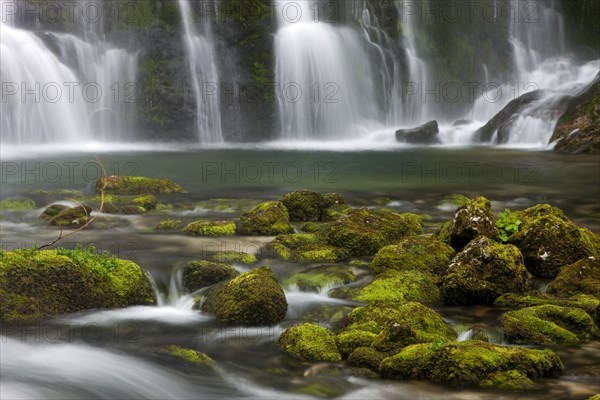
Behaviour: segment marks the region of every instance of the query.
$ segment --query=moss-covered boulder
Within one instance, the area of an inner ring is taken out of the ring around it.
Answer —
[[[329,193],[323,195],[324,202],[323,207],[321,218],[324,221],[334,221],[338,219],[352,210],[351,206],[347,205],[342,195],[335,193]]]
[[[201,221],[195,221],[190,223],[183,228],[183,232],[191,235],[198,236],[209,236],[213,237],[220,236],[231,236],[235,235],[236,227],[234,222],[225,220],[219,221],[199,220]]]
[[[349,268],[341,265],[322,265],[296,274],[285,280],[284,284],[288,286],[293,285],[297,286],[301,291],[308,291],[319,292],[332,286],[347,284],[353,282],[356,278],[356,277]]]
[[[397,244],[386,246],[382,248],[378,251],[370,265],[372,271],[376,274],[389,270],[410,270],[427,271],[439,274],[444,271],[455,254],[454,248],[442,242],[420,236],[411,236],[402,240]]]
[[[320,230],[324,228],[325,224],[316,222],[306,222],[300,227],[300,231],[307,233],[316,233],[320,231]]]
[[[185,192],[181,186],[167,179],[151,178],[136,176],[110,176],[99,178],[96,183],[96,189],[99,193],[102,190],[109,194],[131,195],[150,194],[158,194],[181,193]]]
[[[495,299],[501,295],[510,292],[521,293],[531,288],[532,278],[524,265],[522,255],[515,246],[500,244],[487,237],[481,236],[470,243],[454,258],[448,268],[447,274],[440,279],[440,289],[445,303],[449,305],[492,304]]]
[[[213,285],[217,283],[231,279],[238,275],[237,270],[228,264],[217,262],[203,261],[191,261],[187,263],[183,270],[183,285],[188,291],[193,292],[201,288]]]
[[[291,260],[299,262],[318,263],[316,262],[333,263],[347,260],[349,256],[347,251],[337,247],[320,244],[314,244],[300,247],[292,252]]]
[[[600,256],[600,238],[588,230],[579,228],[568,219],[560,209],[546,204],[540,204],[516,214],[522,222],[518,232],[510,236],[509,243],[517,246],[522,253],[528,270],[535,276],[553,278],[557,275],[561,267],[571,264],[581,259],[591,256]]]
[[[349,251],[351,255],[358,256],[374,255],[382,247],[408,236],[422,234],[422,229],[419,216],[412,214],[401,214],[387,210],[374,210],[366,208],[353,210],[328,226],[324,232],[326,239],[329,244]]]
[[[257,257],[253,254],[243,252],[231,251],[218,251],[209,255],[215,261],[225,263],[235,263],[252,264],[258,261]]]
[[[174,345],[165,346],[162,350],[165,353],[177,359],[196,366],[203,367],[210,367],[214,365],[214,360],[205,354],[199,351],[178,346]]]
[[[557,276],[550,284],[548,288],[548,293],[563,297],[575,295],[579,293],[588,294],[600,299],[600,257],[588,257],[561,268]]]
[[[90,206],[84,205],[78,206],[64,209],[57,214],[47,220],[52,225],[64,227],[79,227],[85,224],[92,218],[91,215],[92,210]]]
[[[319,221],[321,218],[321,214],[324,204],[323,196],[319,193],[307,190],[298,190],[284,195],[280,200],[288,210],[290,216],[290,220],[295,221]]]
[[[430,238],[437,241],[442,242],[449,245],[450,243],[450,236],[452,231],[453,221],[451,220],[444,223],[437,229],[432,234]]]
[[[147,195],[139,196],[135,198],[131,201],[131,205],[138,206],[144,208],[144,210],[148,211],[156,209],[158,202],[155,196],[151,195]]]
[[[544,345],[551,344],[572,343],[598,336],[598,331],[591,316],[582,309],[570,307],[562,307],[554,305],[541,305],[505,313],[502,318],[502,323],[505,339],[511,343],[526,344],[537,344]]]
[[[155,294],[148,275],[136,264],[131,261],[123,260],[103,254],[98,254],[91,250],[43,250],[28,249],[6,252],[0,250],[0,320],[14,322],[42,318],[89,309],[104,308],[112,308],[155,303]]]
[[[371,347],[358,347],[349,355],[347,361],[346,360],[347,365],[356,367],[367,368],[375,372],[379,372],[379,366],[381,362],[386,356],[385,354]]]
[[[142,214],[146,213],[147,210],[143,207],[138,205],[131,204],[128,204],[121,206],[118,210],[119,213],[127,215],[135,215]]]
[[[248,325],[270,325],[283,320],[287,311],[288,304],[282,288],[270,268],[263,266],[242,274],[226,282],[217,285],[208,292],[201,306],[202,311],[214,314],[218,318],[223,321]]]
[[[8,198],[0,201],[0,211],[21,211],[32,210],[36,208],[36,204],[32,199],[14,198]]]
[[[362,347],[371,347],[377,336],[377,334],[369,331],[358,329],[352,329],[339,333],[336,337],[337,346],[343,358],[347,358],[355,349]]]
[[[177,219],[167,219],[165,220],[161,220],[158,224],[154,229],[157,231],[176,231],[181,229],[183,224],[181,220]]]
[[[285,330],[277,339],[277,343],[284,352],[298,359],[310,361],[340,361],[341,357],[335,341],[335,335],[330,331],[323,327],[308,323],[293,326]]]
[[[377,276],[371,283],[359,289],[356,293],[349,297],[354,300],[363,302],[380,301],[389,301],[401,303],[411,301],[415,301],[427,304],[438,304],[442,303],[442,297],[437,285],[438,277],[426,271],[411,270],[407,271],[400,271],[390,270]]]
[[[40,216],[40,218],[42,218],[46,220],[50,220],[61,212],[67,209],[68,209],[68,207],[60,204],[54,204],[47,207]]]
[[[281,258],[287,261],[302,262],[326,262],[333,263],[346,260],[349,256],[348,252],[342,249],[336,247],[330,246],[323,242],[323,238],[320,235],[308,233],[298,233],[278,236],[271,242],[266,245],[264,251],[267,256]]]
[[[457,209],[455,213],[450,234],[450,244],[455,250],[460,250],[472,240],[479,236],[485,236],[494,240],[499,239],[499,233],[496,225],[494,216],[491,211],[491,202],[484,197],[477,197]]]
[[[498,373],[510,373],[508,377],[512,375],[520,380],[523,376],[532,379],[557,376],[562,372],[563,368],[560,358],[550,350],[530,350],[525,348],[500,346],[480,341],[463,341],[465,342],[443,344],[435,343],[415,344],[405,348],[395,355],[384,359],[380,365],[380,373],[382,377],[398,379],[427,379],[437,383],[455,386],[476,386],[502,388]],[[491,385],[495,380],[499,386]],[[518,375],[509,371],[517,371]]]
[[[531,291],[523,294],[507,293],[501,296],[494,301],[494,305],[502,307],[506,307],[521,308],[549,304],[564,307],[572,307],[581,308],[593,316],[597,308],[600,304],[600,300],[592,295],[579,294],[569,297],[559,297],[546,293],[542,293],[535,291]]]
[[[282,202],[274,201],[260,204],[248,212],[242,214],[238,233],[248,235],[279,235],[289,233],[293,233],[293,228],[290,224],[290,220],[288,211]]]

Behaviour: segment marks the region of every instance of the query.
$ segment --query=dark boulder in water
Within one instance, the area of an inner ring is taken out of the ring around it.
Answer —
[[[400,129],[395,132],[396,141],[413,144],[436,144],[441,142],[438,137],[439,129],[437,121],[433,120],[414,128],[408,129]]]

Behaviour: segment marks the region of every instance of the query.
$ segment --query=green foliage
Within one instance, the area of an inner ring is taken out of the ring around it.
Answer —
[[[496,223],[498,229],[500,234],[500,240],[504,243],[508,242],[510,236],[517,232],[518,232],[520,226],[523,222],[519,218],[517,213],[511,213],[510,209],[506,208],[505,211],[500,213]]]

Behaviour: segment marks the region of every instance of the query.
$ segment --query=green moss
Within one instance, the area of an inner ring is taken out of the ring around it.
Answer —
[[[211,288],[207,294],[201,307],[202,311],[214,314],[219,320],[247,325],[267,325],[277,323],[283,319],[287,311],[287,302],[284,292],[270,268],[264,266],[242,274],[228,281]]]
[[[427,304],[442,303],[442,298],[437,285],[438,278],[428,272],[414,271],[395,271],[391,270],[380,275],[371,283],[362,288],[352,299],[358,301],[364,302],[379,301],[391,301],[401,303],[412,301],[416,301]]]
[[[59,204],[55,204],[46,208],[42,214],[39,216],[44,219],[49,220],[68,208],[69,207],[65,206]]]
[[[478,197],[470,201],[456,210],[450,233],[450,245],[458,251],[475,238],[482,235],[494,240],[499,239],[499,233],[495,223],[495,219],[491,211],[491,202],[484,197]]]
[[[243,23],[254,24],[263,21],[269,20],[273,18],[273,10],[269,5],[270,3],[265,0],[227,0],[222,3],[220,11],[228,18]]]
[[[367,331],[361,330],[356,329],[342,332],[336,336],[336,343],[340,353],[343,358],[347,358],[355,349],[362,347],[370,347],[374,341],[378,337],[375,333]]]
[[[236,226],[234,222],[230,221],[213,221],[199,220],[201,221],[196,221],[189,224],[183,228],[183,232],[196,236],[231,236],[235,235]]]
[[[326,325],[330,327],[335,327],[341,325],[346,317],[353,308],[352,306],[338,305],[324,305],[313,309],[303,314],[302,318],[303,322],[309,322],[321,325]]]
[[[231,263],[235,262],[239,263],[250,264],[257,262],[258,260],[255,255],[247,253],[242,252],[230,251],[219,251],[212,254],[212,259],[219,262],[227,263]]]
[[[288,210],[292,221],[319,221],[321,218],[321,214],[324,203],[323,196],[319,193],[307,190],[300,190],[284,195],[280,200]]]
[[[182,225],[183,225],[181,220],[175,219],[167,219],[159,222],[159,223],[155,228],[155,230],[160,231],[175,231],[181,229]]]
[[[476,341],[466,341],[441,345],[437,343],[420,344],[407,347],[397,354],[382,361],[380,367],[380,372],[383,377],[402,379],[428,379],[434,382],[456,386],[480,386],[489,387],[493,383],[502,384],[508,380],[507,378],[524,376],[530,379],[555,376],[561,373],[563,368],[561,361],[551,350],[531,350],[523,348],[498,346],[486,342]],[[513,371],[517,372],[521,375],[516,375]],[[508,373],[503,375],[498,373]]]
[[[296,249],[299,247],[312,244],[318,243],[321,239],[317,235],[308,233],[301,233],[297,234],[279,235],[273,241],[273,243],[278,243],[292,249]]]
[[[531,276],[525,267],[521,253],[515,246],[499,244],[486,237],[482,236],[472,242],[453,259],[447,270],[447,274],[440,279],[440,289],[445,303],[450,305],[471,304],[492,304],[495,299],[505,293],[512,292],[521,293],[529,289],[532,283]]]
[[[189,349],[174,345],[167,346],[162,350],[172,356],[191,364],[202,367],[209,367],[214,365],[214,360],[205,354],[197,350]]]
[[[269,243],[265,246],[268,253],[267,256],[269,258],[273,257],[280,258],[285,261],[291,260],[292,254],[291,250],[287,247],[281,244],[277,243]]]
[[[240,219],[240,224],[239,233],[250,235],[279,235],[289,233],[293,233],[293,229],[289,221],[289,214],[286,208],[281,202],[274,201],[260,204],[250,211],[243,214]]]
[[[446,244],[450,244],[450,237],[452,230],[453,222],[452,220],[444,223],[432,234],[431,239],[436,240],[440,242],[442,242]]]
[[[335,222],[330,223],[325,232],[326,239],[330,245],[347,250],[354,256],[362,256],[373,255],[382,247],[406,236],[423,233],[419,216],[412,214],[401,214],[391,211],[380,211],[364,208],[353,210]]]
[[[201,288],[234,278],[239,273],[231,265],[223,263],[212,262],[201,260],[203,261],[191,261],[187,263],[183,271],[183,285],[188,291],[193,292]]]
[[[546,293],[534,292],[528,292],[524,294],[506,293],[495,300],[494,305],[504,307],[517,307],[521,308],[548,304],[565,307],[576,307],[585,310],[588,314],[593,315],[600,304],[600,299],[590,295],[580,294],[567,298],[561,298]]]
[[[300,234],[281,235],[276,237],[272,242],[266,245],[266,249],[275,255],[285,260],[289,260],[297,262],[328,262],[332,263],[342,261],[348,258],[348,253],[344,250],[321,243],[323,238],[316,234],[311,234],[304,233]]]
[[[166,179],[151,178],[136,176],[111,176],[106,178],[99,178],[96,184],[96,190],[104,189],[106,193],[113,194],[129,195],[150,194],[184,193],[183,188],[177,184]]]
[[[600,258],[594,257],[588,257],[562,268],[555,280],[551,282],[548,288],[548,293],[559,296],[566,297],[578,294],[588,294],[600,299]]]
[[[48,220],[51,225],[59,226],[64,227],[78,227],[83,225],[88,222],[91,218],[91,214],[92,210],[90,206],[84,205],[74,207],[65,209],[64,209],[54,216]],[[47,213],[45,212],[43,215]]]
[[[328,193],[323,196],[324,203],[321,217],[323,221],[333,221],[337,220],[344,215],[348,214],[352,209],[352,207],[348,206],[345,202],[344,198],[340,194],[334,193]]]
[[[367,368],[373,371],[378,372],[381,361],[385,358],[384,354],[370,347],[359,347],[352,352],[348,358],[347,363],[348,365],[353,366]]]
[[[144,207],[136,205],[128,204],[130,205],[125,205],[120,208],[119,211],[120,213],[128,215],[135,215],[142,214],[146,213],[146,209]]]
[[[346,260],[348,257],[348,252],[342,249],[336,247],[318,244],[303,246],[292,252],[292,260],[300,262],[312,262],[310,263],[321,262],[333,263]]]
[[[371,268],[376,275],[387,270],[408,270],[427,271],[435,273],[439,273],[444,272],[450,261],[455,254],[454,249],[445,243],[419,236],[411,236],[400,241],[398,244],[386,246],[380,249],[371,263]]]
[[[22,211],[35,209],[36,205],[34,201],[30,199],[13,199],[11,198],[0,201],[0,211]]]
[[[576,308],[551,305],[541,305],[508,312],[503,315],[502,321],[505,338],[511,343],[541,344],[572,343],[598,336],[598,331],[591,316],[583,310]]]
[[[121,260],[103,253],[97,254],[92,247],[88,250],[78,249],[69,251],[64,249],[39,251],[29,249],[6,252],[0,252],[0,305],[0,319],[7,321],[20,321],[96,308],[111,308],[142,304],[151,304],[155,302],[155,295],[147,274],[131,261]]]
[[[298,359],[312,361],[340,361],[341,357],[337,348],[334,334],[325,328],[312,324],[307,323],[291,327],[284,331],[277,340],[277,343],[284,352]]]
[[[597,237],[591,236],[588,232],[580,229],[568,219],[560,209],[546,204],[540,204],[516,214],[523,222],[518,232],[510,237],[509,243],[516,245],[522,253],[528,270],[535,276],[554,278],[558,273],[561,267],[571,264],[583,258],[594,255],[596,248],[593,243],[600,241]]]
[[[352,282],[356,279],[355,275],[346,267],[339,265],[324,265],[296,274],[284,281],[285,286],[293,285],[297,285],[300,290],[307,291],[314,291],[318,292],[333,285],[340,285]]]
[[[311,233],[315,233],[320,231],[324,226],[325,225],[320,223],[314,222],[305,222],[300,228],[301,232]]]
[[[145,196],[140,196],[133,199],[131,203],[132,205],[139,206],[143,208],[147,211],[155,209],[158,203],[157,199],[152,195],[143,195]]]
[[[528,390],[536,388],[533,382],[524,374],[516,370],[510,370],[506,371],[498,372],[488,375],[479,385],[481,388],[491,388],[505,390]]]
[[[588,398],[587,400],[600,400],[600,394],[595,394],[597,395],[594,395]]]

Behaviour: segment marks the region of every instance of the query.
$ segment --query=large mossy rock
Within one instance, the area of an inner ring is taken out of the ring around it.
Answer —
[[[517,213],[517,217],[522,221],[518,231],[509,237],[509,243],[517,246],[522,253],[528,270],[535,276],[550,278],[555,278],[561,267],[571,264],[583,258],[591,256],[600,256],[600,238],[587,229],[581,229],[569,220],[561,210],[547,204],[541,204]]]
[[[202,311],[214,314],[218,318],[223,321],[248,325],[271,325],[283,320],[287,311],[288,304],[283,290],[270,268],[263,266],[242,274],[226,282],[220,284],[209,290],[201,306]]]
[[[579,294],[569,297],[559,297],[546,293],[541,293],[536,291],[532,291],[523,294],[507,293],[496,299],[494,303],[495,306],[505,307],[522,308],[549,304],[564,307],[574,307],[582,309],[593,317],[600,303],[600,299],[591,295],[583,294]]]
[[[300,290],[305,291],[319,292],[332,286],[347,284],[353,282],[356,278],[356,277],[349,268],[342,265],[322,265],[302,272],[294,275],[283,282],[287,285],[296,285]]]
[[[30,320],[90,309],[111,308],[151,304],[155,303],[155,294],[148,275],[136,263],[87,250],[41,250],[28,249],[5,252],[0,250],[0,320],[11,322]]]
[[[546,345],[551,344],[576,343],[582,340],[598,336],[598,331],[591,316],[582,309],[570,307],[562,307],[554,305],[541,305],[508,312],[503,315],[502,322],[504,336],[510,343]]]
[[[600,257],[588,257],[572,264],[561,268],[557,276],[550,284],[548,288],[548,293],[563,297],[567,297],[579,294],[588,294],[600,299]]]
[[[51,206],[46,209],[42,215],[42,217],[46,217],[51,225],[63,227],[79,227],[87,223],[92,218],[91,216],[92,208],[86,205],[79,206],[63,209],[53,216],[49,217],[54,211],[59,209],[54,206]]]
[[[310,361],[340,361],[341,357],[336,345],[335,336],[332,332],[323,327],[309,323],[293,326],[285,330],[277,339],[277,343],[284,352],[298,359]]]
[[[249,235],[278,235],[295,232],[290,224],[290,219],[288,211],[284,205],[278,201],[273,201],[260,204],[248,212],[241,215],[238,233]]]
[[[532,277],[525,267],[522,255],[516,247],[511,245],[502,245],[482,235],[467,245],[464,250],[457,254],[448,267],[446,275],[440,279],[440,288],[445,304],[453,305],[492,304],[494,300],[502,294],[510,292],[521,293],[531,288]]]
[[[405,348],[395,355],[384,359],[380,365],[380,373],[382,377],[398,379],[425,379],[438,383],[454,386],[476,386],[501,388],[505,385],[524,388],[512,379],[522,380],[526,378],[533,379],[558,376],[563,371],[563,365],[559,357],[550,350],[530,350],[525,348],[500,346],[481,341],[464,341],[464,342],[444,344],[434,343],[415,344]],[[498,373],[505,374],[504,379],[499,379]],[[506,382],[506,377],[513,383]],[[530,383],[525,380],[526,386]]]
[[[269,257],[275,256],[286,261],[299,262],[326,262],[333,263],[346,260],[349,256],[348,251],[332,246],[328,245],[320,235],[309,233],[298,233],[278,236],[271,242],[266,245],[263,254]]]
[[[225,220],[219,221],[215,221],[202,220],[196,221],[190,223],[183,228],[183,232],[196,236],[207,236],[211,237],[224,236],[231,236],[235,235],[236,226],[234,222]]]
[[[96,183],[96,189],[99,193],[102,190],[109,194],[127,195],[150,194],[160,194],[181,193],[185,192],[181,186],[167,179],[151,178],[136,176],[110,176],[99,178]]]
[[[419,216],[412,214],[400,214],[393,211],[362,208],[353,210],[328,226],[324,233],[327,241],[330,245],[347,250],[354,256],[366,256],[375,254],[380,248],[408,236],[422,234],[422,229]]]
[[[323,195],[324,202],[322,211],[321,216],[322,221],[334,221],[338,219],[352,210],[352,206],[351,208],[345,201],[341,194],[335,193],[328,193]]]
[[[288,210],[291,221],[320,221],[322,210],[324,206],[324,197],[319,193],[307,190],[298,190],[284,195],[280,200]]]
[[[183,285],[188,291],[193,292],[201,288],[213,285],[220,282],[231,279],[238,275],[237,270],[230,265],[224,263],[201,260],[202,261],[191,261],[187,263],[183,270]]]
[[[485,236],[494,240],[498,240],[499,234],[494,217],[491,211],[491,202],[484,197],[478,197],[460,207],[456,210],[450,231],[449,240],[449,244],[458,251],[462,249],[465,245],[478,236]]]
[[[424,237],[420,236],[412,236],[402,240],[397,244],[385,246],[378,251],[370,265],[371,270],[376,274],[389,270],[415,270],[436,273],[440,273],[444,271],[456,253],[453,248],[442,242]]]
[[[442,304],[442,297],[437,285],[438,277],[427,271],[415,270],[402,271],[390,270],[377,276],[372,282],[356,291],[356,294],[351,293],[350,299],[363,302],[382,301],[389,301],[401,303],[412,301],[428,304]]]

